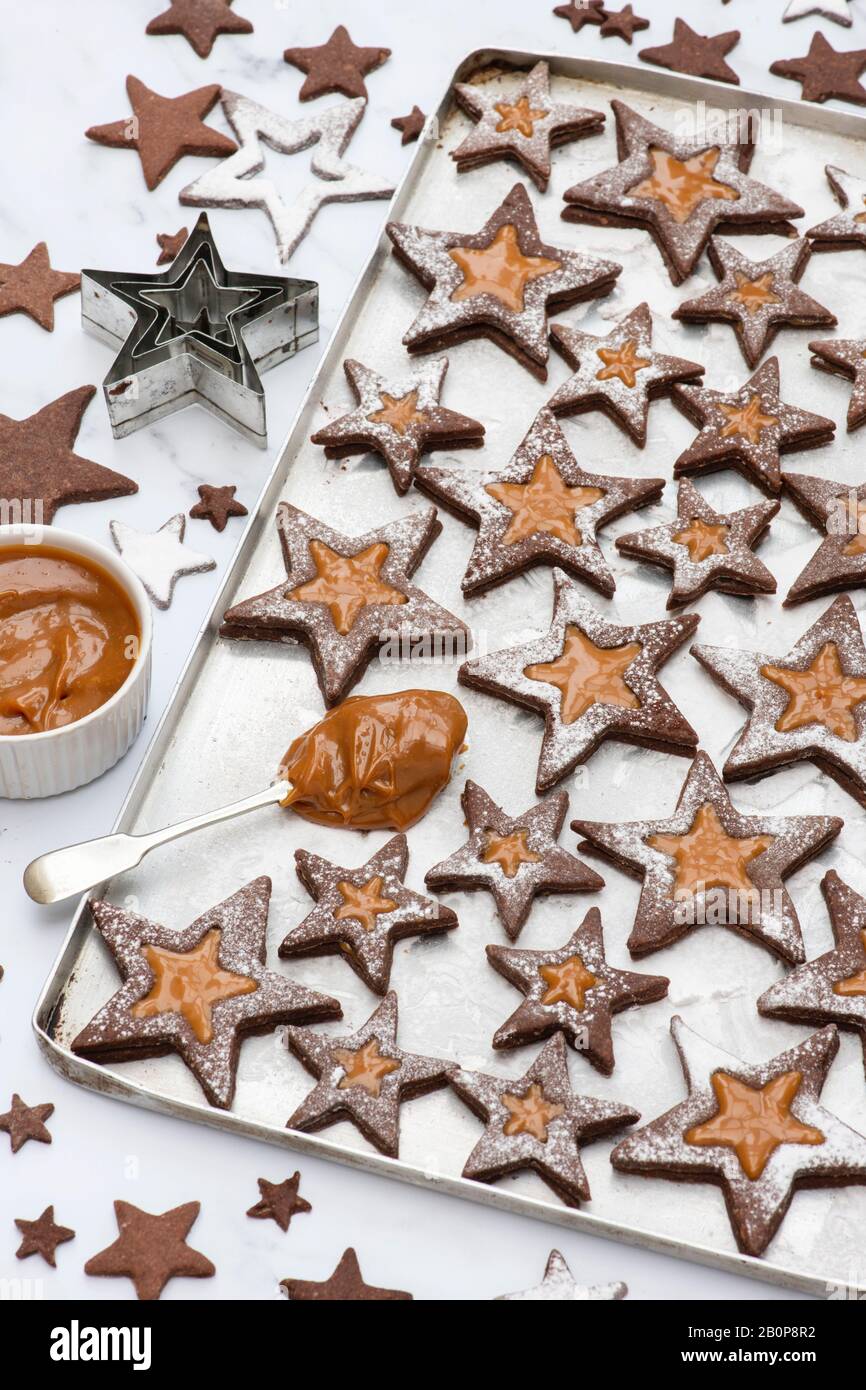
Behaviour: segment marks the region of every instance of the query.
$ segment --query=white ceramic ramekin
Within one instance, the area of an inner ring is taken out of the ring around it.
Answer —
[[[1,525],[0,530],[0,550],[25,543],[55,548],[97,563],[119,583],[132,601],[141,631],[140,652],[126,681],[107,702],[77,722],[55,729],[26,735],[0,735],[0,797],[15,799],[41,798],[59,794],[92,781],[113,766],[126,752],[142,728],[149,696],[151,671],[152,620],[150,603],[142,584],[117,554],[88,538],[52,526],[40,528],[36,541],[32,525]]]

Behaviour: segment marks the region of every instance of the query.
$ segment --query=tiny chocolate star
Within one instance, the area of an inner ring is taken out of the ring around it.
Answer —
[[[774,61],[769,68],[771,73],[801,83],[801,100],[821,102],[834,98],[858,104],[866,104],[866,89],[858,79],[866,67],[866,50],[838,51],[833,48],[820,31],[813,34],[808,54],[799,58]]]
[[[803,570],[794,580],[784,602],[788,606],[843,589],[861,588],[866,584],[866,484],[854,485],[808,475],[784,473],[783,480],[787,491],[799,509],[824,535],[822,542]]]
[[[847,411],[847,428],[850,433],[866,423],[866,338],[849,340],[840,339],[813,341],[807,344],[812,355],[810,365],[814,368],[847,378],[853,383]]]
[[[172,98],[166,98],[151,90],[135,76],[129,75],[125,86],[134,115],[111,123],[90,127],[85,133],[87,138],[111,148],[134,150],[138,152],[146,185],[152,192],[183,156],[224,157],[235,152],[237,147],[233,140],[204,123],[204,119],[219,99],[221,88],[215,83]]]
[[[824,221],[807,230],[806,234],[818,251],[844,250],[853,247],[866,247],[866,181],[837,166],[827,165],[824,172],[841,210]]]
[[[39,1254],[52,1267],[56,1267],[56,1250],[59,1245],[73,1239],[76,1231],[54,1223],[54,1206],[49,1204],[37,1220],[15,1219],[15,1224],[23,1237],[16,1253],[17,1259],[24,1259],[34,1254]]]
[[[740,79],[725,60],[726,56],[737,44],[740,38],[740,31],[730,31],[714,36],[703,36],[694,31],[683,19],[677,17],[674,21],[674,32],[672,41],[665,45],[643,49],[638,54],[638,58],[642,61],[680,73],[739,85]]]
[[[291,1178],[279,1183],[273,1183],[263,1178],[257,1180],[261,1199],[245,1213],[252,1218],[274,1220],[284,1233],[288,1230],[293,1216],[311,1212],[312,1205],[299,1195],[300,1172],[296,1171]]]
[[[631,45],[634,33],[645,30],[649,27],[650,21],[635,14],[631,4],[627,4],[621,11],[614,11],[605,8],[605,19],[599,30],[600,36],[604,38],[617,36],[623,39],[627,44]]]
[[[415,104],[407,116],[393,118],[390,123],[392,128],[401,132],[401,145],[405,146],[417,140],[422,133],[426,120],[426,114]]]
[[[0,263],[0,317],[16,312],[24,312],[45,330],[54,331],[54,301],[78,289],[80,282],[79,274],[59,272],[51,268],[47,245],[44,241],[38,243],[20,264]]]
[[[391,50],[386,48],[360,47],[354,44],[345,26],[339,25],[325,44],[309,48],[297,47],[285,49],[284,62],[296,67],[307,75],[299,93],[299,100],[306,101],[333,92],[340,92],[349,98],[368,97],[364,77],[382,65],[390,57]]]
[[[184,225],[176,234],[158,233],[156,239],[161,249],[156,265],[162,265],[172,262],[178,255],[188,236],[188,229]]]
[[[221,34],[248,34],[253,32],[253,26],[250,21],[234,13],[230,7],[232,0],[170,0],[169,8],[149,22],[145,32],[150,35],[183,35],[201,59],[207,58],[210,54],[217,36]]]
[[[9,1133],[12,1153],[17,1153],[28,1140],[51,1144],[52,1138],[45,1124],[53,1113],[55,1107],[51,1102],[30,1107],[22,1099],[18,1093],[13,1093],[10,1110],[0,1115],[0,1132]]]
[[[625,1283],[615,1282],[603,1285],[585,1286],[577,1284],[565,1259],[558,1250],[552,1249],[549,1255],[543,1280],[540,1284],[532,1288],[512,1293],[499,1295],[495,1301],[611,1301],[625,1298],[628,1291]]]
[[[319,1282],[288,1278],[279,1282],[291,1301],[404,1301],[413,1299],[413,1294],[403,1291],[380,1288],[366,1284],[363,1279],[355,1250],[350,1248],[345,1251],[336,1268],[327,1280]]]
[[[191,508],[189,514],[191,518],[209,520],[216,531],[223,532],[230,517],[246,516],[249,510],[240,502],[235,499],[236,486],[214,486],[203,484],[198,487],[200,501]]]
[[[186,1238],[200,1211],[200,1202],[193,1201],[158,1215],[149,1213],[129,1203],[117,1200],[113,1205],[120,1235],[112,1244],[88,1260],[84,1268],[85,1275],[130,1278],[139,1300],[156,1301],[169,1280],[176,1276],[202,1278],[212,1277],[216,1271],[211,1261],[187,1244]]]
[[[574,33],[579,33],[586,24],[601,25],[606,17],[606,11],[602,8],[603,0],[568,0],[568,3],[560,4],[553,9],[554,15],[568,20]]]

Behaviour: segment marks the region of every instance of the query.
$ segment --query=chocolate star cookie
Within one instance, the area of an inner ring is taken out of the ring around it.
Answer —
[[[360,678],[378,648],[399,640],[401,652],[423,642],[454,643],[459,651],[470,645],[466,626],[409,581],[441,528],[435,507],[412,513],[358,537],[348,537],[285,502],[278,506],[277,522],[288,579],[272,590],[234,605],[226,612],[219,632],[225,637],[258,640],[281,641],[298,639],[308,644],[323,698],[328,706],[340,702]]]
[[[410,487],[422,453],[437,449],[481,446],[485,427],[475,419],[443,407],[440,400],[449,359],[443,357],[431,359],[396,375],[382,376],[355,359],[344,360],[344,371],[357,403],[354,410],[327,423],[311,436],[311,442],[324,446],[328,457],[339,458],[369,450],[379,453],[387,464],[396,490],[403,495]]]
[[[760,1256],[771,1242],[798,1187],[836,1186],[866,1182],[866,1140],[819,1104],[819,1097],[838,1046],[837,1029],[828,1027],[765,1063],[746,1063],[704,1039],[675,1016],[670,1025],[689,1090],[688,1098],[616,1145],[610,1159],[617,1171],[682,1181],[708,1181],[721,1187],[738,1247],[746,1254]]]
[[[449,1082],[460,1099],[485,1125],[485,1132],[468,1157],[461,1176],[488,1184],[510,1174],[531,1169],[571,1208],[590,1198],[590,1189],[580,1156],[579,1144],[611,1133],[639,1119],[638,1111],[618,1103],[574,1094],[570,1083],[564,1036],[560,1032],[546,1043],[530,1068],[519,1078],[502,1077],[455,1068]]]
[[[605,336],[596,336],[567,325],[553,325],[550,338],[573,370],[573,375],[559,387],[547,403],[550,410],[559,415],[580,413],[597,408],[603,410],[640,448],[645,445],[649,402],[661,395],[669,394],[673,383],[693,380],[703,376],[704,368],[701,364],[655,352],[652,347],[652,319],[648,304],[642,303]]]
[[[703,36],[697,33],[682,18],[675,18],[673,38],[668,44],[644,49],[637,54],[641,61],[668,69],[675,72],[739,85],[741,79],[725,60],[727,55],[740,41],[740,31],[730,31],[714,36]]]
[[[545,721],[536,785],[540,795],[584,762],[609,738],[691,757],[699,738],[655,677],[659,668],[693,633],[700,619],[695,613],[644,625],[621,626],[610,621],[589,603],[561,570],[554,570],[554,609],[550,629],[544,637],[464,663],[457,674],[460,683],[543,714]]]
[[[398,833],[359,868],[347,869],[306,850],[295,851],[296,873],[317,905],[280,943],[279,956],[286,958],[332,953],[340,954],[374,993],[385,994],[389,984],[394,944],[405,936],[439,934],[458,926],[457,914],[408,888],[404,882],[409,856],[406,836]]]
[[[827,340],[813,341],[808,344],[812,356],[810,364],[813,368],[847,378],[853,383],[847,413],[847,429],[850,433],[866,423],[866,338],[849,340]]]
[[[586,24],[601,25],[604,21],[607,13],[602,7],[602,0],[568,0],[568,3],[560,4],[553,9],[553,14],[557,16],[568,20],[574,33],[578,33]]]
[[[796,240],[771,257],[761,261],[750,260],[734,247],[714,237],[709,244],[709,258],[720,283],[714,288],[697,298],[683,302],[673,313],[674,319],[697,323],[718,321],[732,324],[745,359],[751,368],[755,367],[781,326],[806,327],[835,324],[837,320],[832,313],[797,287],[810,258],[812,245],[804,239]]]
[[[792,964],[805,959],[798,915],[784,885],[784,879],[817,854],[840,832],[843,822],[834,817],[749,815],[736,810],[708,755],[698,751],[680,793],[675,812],[670,817],[625,823],[608,823],[574,820],[571,828],[587,839],[579,848],[596,850],[623,872],[642,880],[641,895],[627,948],[635,959],[670,945],[703,925],[722,925],[769,949]]]
[[[478,528],[478,534],[462,583],[466,596],[478,594],[539,564],[557,565],[609,597],[616,583],[597,542],[597,530],[618,516],[658,500],[663,491],[664,479],[621,478],[590,473],[580,468],[553,414],[542,408],[511,460],[503,467],[482,471],[425,467],[416,472],[416,485]]]
[[[620,265],[579,252],[551,246],[541,240],[527,188],[518,182],[478,232],[434,231],[393,221],[385,226],[396,256],[430,293],[403,340],[410,353],[438,351],[469,338],[487,337],[518,360],[541,381],[546,380],[548,355],[548,314],[575,302],[608,294],[621,270]]]
[[[193,1201],[158,1215],[149,1213],[127,1202],[115,1200],[114,1207],[119,1233],[117,1241],[87,1261],[83,1271],[90,1276],[127,1277],[131,1279],[139,1299],[145,1301],[157,1300],[170,1278],[179,1277],[211,1278],[217,1272],[211,1261],[188,1245],[186,1238],[200,1211],[200,1202]]]
[[[307,101],[329,93],[340,92],[349,98],[368,97],[364,77],[382,65],[390,57],[391,50],[386,48],[360,47],[354,44],[346,27],[339,24],[325,44],[308,48],[296,47],[286,49],[283,56],[286,63],[294,66],[307,75],[298,95],[301,101]]]
[[[836,591],[866,586],[866,484],[855,486],[813,476],[785,473],[783,479],[787,491],[799,509],[825,535],[820,546],[802,571],[794,580],[784,601],[789,606]]]
[[[617,36],[623,39],[627,44],[631,45],[634,33],[649,28],[650,20],[634,14],[632,4],[628,4],[621,10],[616,12],[605,8],[605,19],[599,30],[600,36],[604,38]]]
[[[203,484],[198,487],[200,501],[191,508],[189,514],[191,518],[208,520],[217,532],[223,532],[230,517],[239,517],[248,515],[248,509],[239,501],[235,499],[236,486],[214,486]]]
[[[58,1246],[75,1238],[75,1231],[54,1223],[54,1206],[50,1204],[36,1220],[15,1219],[15,1224],[23,1238],[16,1252],[17,1259],[24,1259],[38,1253],[52,1268],[56,1267],[56,1250]]]
[[[485,949],[491,966],[526,996],[524,1001],[494,1034],[493,1048],[513,1048],[543,1040],[559,1032],[601,1072],[609,1076],[615,1067],[611,1032],[613,1015],[625,1009],[656,1001],[667,995],[669,979],[615,969],[606,962],[599,909],[591,908],[568,942],[556,950],[525,950],[489,944]]]
[[[479,785],[468,779],[460,799],[470,837],[462,847],[428,871],[424,883],[436,893],[482,889],[491,893],[504,928],[511,941],[516,939],[528,917],[536,894],[567,893],[598,890],[604,886],[604,880],[557,843],[568,808],[568,794],[560,791],[515,817],[508,816]]]
[[[366,1284],[363,1279],[355,1250],[349,1247],[344,1253],[336,1268],[327,1280],[319,1282],[289,1278],[280,1281],[280,1285],[291,1301],[404,1301],[413,1299],[413,1294],[403,1291],[380,1288]]]
[[[866,647],[853,603],[847,595],[840,595],[784,657],[700,645],[692,647],[692,654],[720,686],[749,710],[747,722],[723,768],[725,780],[755,780],[799,761],[811,761],[866,807]]]
[[[312,1212],[312,1205],[299,1195],[300,1172],[296,1171],[291,1178],[277,1184],[262,1178],[257,1179],[261,1199],[245,1213],[253,1219],[273,1219],[283,1232],[288,1231],[292,1218],[296,1215]]]
[[[221,158],[234,153],[237,147],[233,140],[203,123],[204,119],[219,99],[221,88],[215,84],[200,88],[175,98],[166,98],[153,91],[131,74],[125,83],[133,115],[108,124],[91,127],[84,133],[89,140],[113,148],[134,150],[138,152],[147,188],[152,191],[184,155]]]
[[[451,154],[461,173],[504,158],[514,158],[542,192],[546,190],[550,174],[551,148],[600,131],[604,123],[603,113],[552,100],[549,86],[549,65],[544,61],[538,61],[521,84],[505,96],[499,88],[492,91],[473,83],[457,83],[453,89],[457,105],[478,124]]]
[[[222,34],[248,34],[253,32],[253,24],[247,19],[234,13],[230,7],[232,0],[170,0],[169,8],[149,22],[145,32],[149,35],[182,35],[201,59],[210,56],[216,37]]]
[[[286,1033],[287,1045],[319,1082],[288,1120],[286,1127],[312,1133],[343,1120],[350,1120],[367,1140],[388,1157],[398,1157],[400,1106],[405,1102],[445,1086],[455,1063],[405,1052],[396,1045],[398,1014],[397,995],[391,991],[359,1030],[347,1037],[324,1036],[303,1028],[289,1028]]]
[[[407,116],[393,118],[390,123],[392,128],[398,130],[401,134],[401,147],[418,140],[426,122],[426,114],[415,104]]]
[[[851,174],[838,166],[826,165],[825,173],[833,193],[842,210],[806,231],[816,251],[830,251],[866,247],[866,181]]]
[[[771,357],[737,390],[726,392],[699,386],[675,386],[672,390],[673,401],[700,430],[693,442],[674,462],[674,476],[734,468],[769,494],[779,493],[782,485],[780,453],[821,446],[832,439],[835,429],[834,421],[783,402],[780,397],[779,365],[777,357]]]
[[[190,1069],[212,1106],[228,1110],[232,1104],[241,1042],[246,1035],[272,1031],[279,1023],[302,1023],[343,1016],[338,1002],[265,968],[267,920],[272,881],[262,875],[205,913],[184,930],[172,930],[104,901],[90,903],[95,925],[116,961],[124,983],[73,1041],[74,1052],[101,1063],[115,1063],[176,1052]]]
[[[677,521],[618,537],[615,543],[621,553],[670,570],[674,578],[667,604],[669,609],[694,601],[711,589],[743,596],[776,592],[776,579],[754,553],[753,547],[766,532],[781,503],[777,501],[765,501],[751,507],[728,513],[719,513],[712,508],[686,477],[677,486]]]
[[[495,1301],[600,1301],[620,1300],[626,1297],[628,1290],[624,1283],[610,1283],[605,1285],[583,1286],[577,1284],[562,1254],[554,1248],[549,1255],[543,1280],[539,1285],[526,1290],[498,1296]]]
[[[188,238],[188,228],[184,226],[176,234],[158,233],[155,238],[161,250],[157,261],[157,266],[171,263],[177,256]]]
[[[10,1110],[0,1115],[0,1132],[5,1132],[9,1135],[12,1154],[16,1153],[30,1140],[51,1144],[52,1137],[45,1124],[54,1112],[54,1106],[51,1102],[29,1107],[17,1092],[12,1094]]]
[[[773,62],[769,69],[771,73],[801,83],[801,100],[823,102],[833,98],[866,105],[866,90],[858,79],[866,67],[866,50],[840,51],[834,49],[820,31],[813,34],[808,54],[798,58]]]
[[[801,207],[747,175],[754,152],[754,143],[718,138],[709,130],[700,138],[681,137],[650,122],[619,100],[611,102],[616,121],[618,165],[566,190],[564,220],[607,226],[638,226],[650,231],[666,263],[673,284],[680,284],[692,273],[711,234],[716,231],[788,232],[787,219],[804,215]]]
[[[54,301],[78,289],[81,275],[56,271],[51,267],[47,245],[44,241],[38,243],[20,264],[0,263],[0,317],[17,312],[25,313],[45,330],[54,331]]]

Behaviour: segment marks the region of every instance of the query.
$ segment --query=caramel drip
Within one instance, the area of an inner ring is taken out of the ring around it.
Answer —
[[[401,1062],[397,1059],[380,1054],[378,1040],[373,1038],[356,1051],[338,1047],[332,1048],[332,1057],[345,1073],[338,1083],[338,1089],[347,1089],[359,1086],[373,1098],[380,1095],[384,1078],[401,1067]]]
[[[735,272],[737,287],[727,295],[727,301],[739,304],[750,315],[755,315],[765,306],[781,303],[780,297],[773,291],[774,279],[772,272],[768,272],[751,281],[742,272]]]
[[[532,138],[534,131],[534,122],[547,116],[548,112],[543,109],[534,109],[530,107],[528,96],[522,96],[516,103],[512,104],[501,102],[495,104],[494,109],[501,118],[500,122],[495,126],[497,133],[516,131],[526,138]]]
[[[563,1002],[578,1011],[584,1011],[587,991],[596,986],[599,982],[597,977],[587,969],[579,955],[573,955],[559,965],[552,964],[544,965],[539,968],[539,975],[548,987],[540,1001],[542,1005],[553,1005]]]
[[[297,601],[323,603],[328,607],[334,627],[343,637],[349,633],[362,609],[370,605],[401,605],[407,601],[406,595],[380,578],[380,571],[389,554],[389,546],[383,542],[376,543],[355,555],[348,557],[339,554],[321,541],[311,539],[309,547],[317,572],[316,577],[287,592],[286,597]]]
[[[691,893],[720,887],[749,892],[755,887],[747,872],[747,866],[774,843],[775,836],[765,834],[741,839],[729,836],[722,826],[713,805],[707,802],[697,811],[690,830],[684,835],[654,834],[647,837],[647,845],[675,860],[675,891]]]
[[[455,247],[447,252],[463,273],[463,281],[450,296],[456,302],[487,294],[494,296],[508,309],[515,312],[522,312],[524,308],[524,296],[526,285],[561,268],[561,261],[539,256],[525,256],[520,249],[518,232],[515,226],[506,223],[499,230],[491,242],[485,248]]]
[[[727,539],[731,528],[725,524],[709,524],[698,518],[691,518],[684,528],[673,534],[674,543],[688,548],[691,563],[701,563],[712,556],[730,553]]]
[[[401,397],[394,397],[383,391],[381,395],[382,407],[366,417],[370,423],[382,424],[392,429],[402,437],[415,425],[423,423],[426,418],[426,412],[417,408],[418,393],[416,388]]]
[[[722,438],[739,435],[746,439],[751,445],[760,444],[761,435],[764,428],[778,424],[778,417],[763,412],[761,398],[753,394],[745,405],[728,405],[721,402],[719,408],[728,421],[719,432]]]
[[[523,864],[540,862],[543,857],[530,849],[527,842],[528,832],[524,829],[519,829],[504,836],[499,836],[491,830],[486,830],[487,844],[481,856],[482,862],[498,864],[507,878],[514,878]]]
[[[596,374],[595,379],[601,381],[618,378],[627,388],[633,389],[637,383],[637,372],[651,365],[651,359],[637,357],[637,341],[630,338],[615,348],[597,348],[597,355],[604,365]]]
[[[788,703],[775,725],[777,732],[789,732],[811,724],[820,724],[837,736],[849,742],[857,741],[858,731],[853,709],[866,699],[866,678],[849,676],[843,672],[837,646],[832,641],[824,644],[805,671],[767,665],[760,668],[761,675],[784,689],[788,695]]]
[[[575,523],[575,513],[597,501],[605,495],[603,490],[593,486],[566,486],[550,454],[538,457],[528,483],[499,483],[486,485],[485,491],[510,510],[514,516],[501,540],[506,545],[515,544],[539,533],[552,535],[566,544],[577,546],[582,545],[582,535]]]
[[[650,146],[649,153],[653,166],[652,174],[626,191],[629,196],[653,199],[660,202],[679,225],[685,223],[700,204],[709,199],[736,201],[740,195],[735,189],[715,179],[713,174],[720,155],[719,147],[710,148],[681,161],[667,151]]]
[[[762,1087],[753,1087],[723,1072],[716,1072],[711,1079],[719,1109],[711,1119],[687,1131],[684,1135],[685,1143],[697,1146],[720,1146],[734,1149],[741,1167],[748,1178],[754,1180],[760,1177],[773,1153],[782,1144],[818,1145],[825,1142],[825,1135],[815,1127],[803,1123],[789,1112],[803,1079],[800,1072],[781,1073]]]
[[[548,1127],[552,1120],[564,1114],[566,1108],[561,1104],[548,1101],[545,1097],[542,1087],[537,1083],[532,1083],[523,1096],[509,1093],[502,1093],[502,1103],[509,1112],[509,1116],[503,1127],[503,1133],[508,1137],[524,1134],[528,1134],[541,1143],[547,1143]]]
[[[866,967],[851,976],[836,982],[833,986],[833,993],[843,997],[855,997],[866,996]],[[861,942],[864,951],[866,955],[866,931],[861,930],[860,934]]]
[[[561,718],[565,724],[573,723],[595,703],[609,704],[631,709],[640,709],[640,701],[623,679],[623,674],[642,651],[641,643],[634,642],[611,648],[599,648],[576,626],[568,626],[566,630],[562,654],[552,662],[532,665],[525,668],[524,674],[528,679],[548,683],[561,691]]]
[[[142,953],[154,975],[154,982],[149,993],[130,1007],[130,1014],[137,1019],[148,1019],[167,1012],[180,1014],[190,1026],[198,1042],[206,1045],[213,1039],[212,1008],[218,1002],[255,991],[259,987],[256,980],[222,968],[219,964],[221,930],[214,928],[206,933],[196,947],[189,952],[179,953],[149,944],[142,947]]]

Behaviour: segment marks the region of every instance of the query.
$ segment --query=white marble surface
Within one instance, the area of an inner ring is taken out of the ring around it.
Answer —
[[[346,1245],[355,1244],[367,1279],[430,1298],[483,1299],[539,1281],[550,1245],[560,1245],[577,1279],[589,1284],[624,1278],[637,1298],[785,1298],[769,1286],[541,1225],[306,1158],[302,1190],[315,1212],[297,1219],[286,1237],[271,1223],[246,1220],[260,1174],[276,1181],[293,1171],[291,1154],[125,1107],[62,1082],[39,1056],[30,1031],[30,1012],[64,930],[68,909],[34,909],[20,887],[21,868],[37,852],[108,830],[145,746],[146,735],[122,763],[98,783],[52,802],[0,807],[0,869],[4,909],[0,923],[0,1110],[14,1088],[30,1103],[53,1100],[52,1146],[29,1144],[14,1158],[0,1135],[0,1280],[29,1279],[31,1296],[126,1299],[132,1291],[126,1281],[88,1281],[81,1272],[85,1259],[115,1237],[111,1198],[123,1198],[155,1212],[196,1197],[203,1207],[192,1241],[218,1265],[214,1281],[173,1281],[165,1298],[276,1298],[279,1277],[325,1278]],[[348,152],[356,162],[396,179],[410,156],[388,122],[417,103],[430,109],[459,57],[484,43],[546,48],[628,62],[642,44],[667,42],[677,0],[643,0],[634,7],[653,21],[631,49],[588,28],[576,37],[545,0],[497,0],[496,6],[441,0],[434,6],[389,0],[324,0],[306,8],[280,0],[237,0],[236,8],[256,25],[253,36],[219,38],[209,61],[201,62],[182,38],[145,37],[144,26],[161,1],[43,0],[5,15],[0,67],[0,103],[14,132],[1,151],[0,260],[17,261],[40,239],[47,240],[55,267],[150,271],[156,261],[155,233],[192,224],[196,210],[179,207],[176,194],[204,165],[187,158],[149,195],[135,157],[87,143],[83,129],[127,114],[124,78],[130,70],[166,96],[218,81],[290,116],[312,109],[296,102],[301,75],[280,60],[284,46],[322,42],[336,23],[348,19],[356,43],[390,45],[393,58],[369,78],[370,106]],[[139,480],[138,496],[61,511],[60,524],[106,541],[109,516],[149,530],[193,503],[198,482],[238,483],[238,496],[252,508],[317,360],[314,348],[267,376],[270,449],[260,453],[201,411],[188,411],[114,444],[100,398],[91,405],[78,439],[78,451]],[[80,329],[78,297],[58,301],[53,336],[19,315],[0,321],[0,411],[23,417],[66,390],[104,377],[111,353]],[[818,26],[840,48],[866,47],[866,0],[854,0],[852,29],[810,19],[782,27],[783,0],[765,0],[759,14],[748,0],[688,5],[690,22],[705,33],[740,26],[744,38],[730,58],[745,84],[793,98],[799,89],[765,73],[769,59],[803,53]],[[291,262],[291,272],[320,280],[323,343],[385,215],[383,203],[327,208]],[[203,523],[189,523],[188,540],[217,559],[218,570],[181,581],[170,611],[156,614],[155,671],[150,727],[154,725],[241,532],[235,521],[219,536]],[[212,221],[225,261],[232,267],[278,273],[272,234],[263,213],[216,212]],[[78,1238],[58,1251],[58,1269],[15,1260],[14,1216],[34,1218],[49,1202]],[[280,169],[290,189],[305,176],[303,155]],[[670,1193],[647,1188],[648,1201]]]

